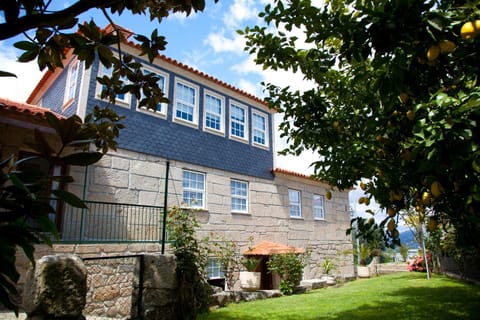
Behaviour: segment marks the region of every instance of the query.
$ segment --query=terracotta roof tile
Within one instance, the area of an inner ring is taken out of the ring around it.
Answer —
[[[53,114],[59,118],[65,118],[65,117],[52,111],[49,109],[41,107],[31,104],[16,101],[0,97],[0,109],[10,111],[15,113],[33,116],[38,118],[45,119],[45,113],[49,112]]]
[[[250,250],[249,249],[245,250],[243,254],[248,256],[253,255],[266,255],[281,254],[293,252],[296,253],[305,253],[305,250],[301,248],[298,248],[268,241],[264,241],[259,244],[255,246]]]

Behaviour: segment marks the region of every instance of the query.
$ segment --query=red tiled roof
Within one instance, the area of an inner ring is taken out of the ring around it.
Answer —
[[[290,252],[297,253],[305,253],[305,250],[301,248],[298,248],[268,241],[264,241],[250,249],[245,250],[243,254],[248,256],[255,255],[270,255],[277,254],[292,253]]]
[[[266,106],[269,104],[264,100],[259,98],[240,89],[233,86],[214,77],[206,74],[200,71],[182,63],[176,60],[161,54],[157,54],[157,58],[162,60],[168,63],[181,68],[187,71],[195,74],[206,79],[246,97]],[[28,98],[26,102],[31,102],[35,95],[40,91],[43,86],[54,73],[54,72],[48,70],[41,79]],[[116,27],[120,29],[120,31],[125,33],[124,43],[129,46],[138,50],[142,50],[141,49],[140,45],[135,43],[132,41],[127,40],[130,35],[131,31],[128,30],[120,26]],[[111,32],[113,26],[109,25],[104,28],[104,32]]]
[[[53,114],[60,119],[65,117],[52,111],[52,110],[34,105],[22,102],[15,101],[5,98],[0,97],[0,110],[4,110],[21,115],[32,116],[39,119],[45,119],[45,113],[49,112]]]
[[[304,174],[288,170],[280,168],[275,168],[271,171],[274,173],[279,173],[283,174],[297,177],[305,179],[307,179],[315,181],[322,182],[322,181],[316,178],[311,175]]]

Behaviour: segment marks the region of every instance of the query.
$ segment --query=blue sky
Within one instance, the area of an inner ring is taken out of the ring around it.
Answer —
[[[285,86],[289,85],[297,89],[307,88],[309,84],[302,80],[301,74],[294,74],[283,72],[264,71],[260,66],[256,66],[252,58],[244,50],[244,39],[235,31],[262,23],[257,14],[272,0],[221,0],[216,4],[211,0],[207,0],[204,12],[193,14],[188,17],[181,14],[172,15],[159,24],[155,21],[150,23],[148,16],[133,16],[125,14],[119,17],[113,16],[114,21],[121,26],[140,34],[149,35],[154,28],[158,29],[160,34],[165,36],[168,43],[167,47],[163,54],[179,61],[261,98],[265,97],[260,84],[263,81]],[[35,63],[23,64],[15,62],[18,52],[13,49],[12,43],[20,39],[11,39],[0,43],[0,70],[17,73],[18,79],[0,78],[0,96],[19,101],[25,101],[31,91],[41,76]],[[276,163],[278,167],[306,174],[312,173],[312,169],[308,166],[316,159],[313,154],[307,152],[299,157],[276,157]],[[80,22],[93,18],[99,26],[104,27],[109,23],[99,10],[92,10],[80,16]],[[362,213],[368,208],[363,205],[354,205],[362,193],[359,189],[350,193],[350,201],[355,207],[357,212]],[[277,151],[285,147],[285,141],[281,140],[277,133],[276,141]],[[320,4],[323,0],[314,0],[311,2]],[[370,207],[373,211],[377,210],[374,203]],[[276,121],[280,121],[281,115],[277,115]]]

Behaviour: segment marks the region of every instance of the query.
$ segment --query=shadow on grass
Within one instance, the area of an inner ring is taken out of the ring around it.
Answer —
[[[454,286],[448,285],[436,287],[432,287],[426,282],[425,285],[417,284],[413,287],[404,288],[390,291],[384,294],[372,295],[371,301],[358,307],[349,306],[347,300],[345,307],[336,310],[332,306],[332,310],[315,312],[315,308],[303,314],[297,311],[289,310],[285,305],[285,300],[273,309],[265,312],[259,316],[257,312],[254,316],[236,315],[231,312],[213,314],[201,319],[248,320],[274,319],[287,320],[300,320],[353,319],[391,320],[412,319],[444,320],[457,319],[480,319],[480,290],[474,286]],[[327,303],[321,300],[317,303]]]

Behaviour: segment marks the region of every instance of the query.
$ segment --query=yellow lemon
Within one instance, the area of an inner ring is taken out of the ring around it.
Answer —
[[[461,28],[460,33],[462,38],[467,40],[475,38],[478,34],[478,32],[476,26],[476,20],[475,22],[471,22],[471,21],[464,23]]]
[[[447,40],[441,40],[439,43],[440,50],[442,54],[444,54],[449,53],[454,51],[456,47],[456,45],[454,42]]]
[[[396,228],[392,233],[392,237],[395,239],[397,239],[399,236],[399,232]]]
[[[365,198],[364,204],[367,206],[370,204],[370,199],[369,198]]]
[[[429,61],[433,61],[437,59],[439,55],[441,50],[439,46],[435,45],[434,45],[430,47],[427,52],[427,60]]]
[[[326,200],[331,200],[332,196],[332,195],[331,191],[327,191],[325,195],[325,197],[328,199]]]
[[[440,196],[442,193],[442,189],[443,189],[441,185],[438,181],[434,181],[431,185],[431,191],[432,195],[436,198]]]
[[[358,199],[358,203],[361,204],[365,203],[365,199],[367,199],[365,197],[361,197]]]
[[[360,187],[362,190],[366,190],[366,184],[363,182],[360,183]]]
[[[372,217],[368,219],[368,224],[373,225],[375,221],[373,217]]]
[[[426,203],[428,202],[430,198],[430,194],[427,192],[423,192],[422,196],[422,200],[425,204]]]
[[[415,116],[414,112],[412,110],[408,110],[406,113],[406,117],[411,121],[414,120]]]

